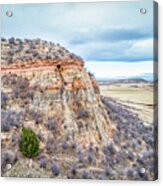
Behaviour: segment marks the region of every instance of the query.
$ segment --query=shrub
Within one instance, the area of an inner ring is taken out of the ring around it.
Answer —
[[[77,145],[76,141],[73,140],[71,144],[71,147],[74,149],[76,149]]]
[[[109,167],[108,165],[106,168],[105,166],[105,175],[108,176],[112,176],[113,175],[112,171]]]
[[[5,42],[7,40],[5,38],[1,37],[1,41]]]
[[[134,176],[134,171],[131,169],[130,168],[127,172],[127,176],[131,178]]]
[[[57,163],[53,161],[51,167],[51,169],[54,175],[57,176],[60,174],[60,167],[56,164]]]
[[[16,38],[12,37],[8,39],[9,43],[14,44],[15,43],[15,39]]]
[[[1,79],[2,86],[7,87],[5,86],[12,88],[13,88],[13,85],[14,87],[17,81],[17,75],[15,74],[8,74],[10,75],[5,74],[7,75],[3,75]]]
[[[50,141],[47,140],[46,145],[46,149],[49,153],[51,149],[51,145]]]
[[[48,119],[46,125],[45,125],[48,130],[50,130],[55,131],[56,129],[56,125],[55,118],[51,117],[48,117]]]
[[[17,135],[15,134],[13,134],[11,138],[13,143],[14,142],[17,140]]]
[[[40,162],[40,168],[46,168],[47,167],[47,163],[48,163],[46,158],[44,157],[42,157],[39,162]]]
[[[94,153],[89,151],[88,154],[88,162],[91,163],[95,160]]]
[[[94,77],[94,74],[90,72],[88,72],[88,74],[90,77]]]
[[[28,112],[28,116],[30,119],[35,121],[35,125],[36,123],[37,125],[43,123],[43,112],[42,114],[39,110],[29,109]]]
[[[1,93],[1,108],[4,108],[2,109],[6,108],[8,97],[6,93],[2,92]]]
[[[81,163],[85,162],[84,161],[84,155],[82,151],[79,151],[78,154],[78,161]]]
[[[82,179],[93,179],[93,175],[90,173],[84,170],[83,169],[82,175]]]
[[[106,154],[114,155],[116,153],[116,149],[112,143],[104,147],[103,152]]]
[[[43,132],[39,131],[38,136],[39,140],[43,141],[44,138],[42,133]]]
[[[39,140],[36,134],[30,129],[23,127],[22,130],[21,137],[20,146],[20,150],[24,156],[25,156],[29,158],[36,157],[39,153]]]
[[[42,113],[34,112],[33,115],[33,119],[35,120],[35,124],[39,124],[43,122],[43,118],[41,114]]]
[[[89,116],[89,115],[88,111],[79,111],[77,115],[77,119],[79,119],[88,118]]]
[[[33,55],[33,57],[38,57],[39,53],[38,52],[34,52]]]
[[[19,41],[18,50],[18,52],[21,52],[23,50],[24,46],[22,41]]]
[[[76,176],[77,172],[77,168],[75,164],[73,164],[71,170],[72,175],[75,176]]]
[[[62,144],[62,150],[66,150],[68,147],[68,145],[66,141],[63,141]]]
[[[26,78],[19,77],[18,79],[17,77],[16,83],[13,87],[13,93],[14,97],[19,98],[20,98],[24,99],[28,97],[29,89],[29,80]]]
[[[103,174],[100,174],[98,178],[100,179],[98,180],[107,180],[108,178],[104,175],[106,174],[101,173]]]
[[[34,97],[34,91],[33,90],[29,90],[27,93],[27,97],[33,101]]]
[[[30,51],[32,49],[36,49],[36,46],[32,43],[29,44]]]
[[[17,154],[16,153],[9,150],[2,152],[1,159],[1,167],[4,168],[5,168],[7,164],[14,164],[17,160]]]
[[[4,111],[6,110],[2,110],[1,113],[1,128],[2,132],[7,132],[14,126],[18,128],[19,128],[19,127],[23,121],[23,112],[20,112],[16,113],[15,111],[8,109],[9,110]]]
[[[12,64],[13,62],[13,60],[11,56],[8,56],[7,60],[7,64]]]

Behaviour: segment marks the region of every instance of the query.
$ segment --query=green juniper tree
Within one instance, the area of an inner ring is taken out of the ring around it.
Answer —
[[[39,140],[37,136],[31,129],[23,127],[22,130],[20,144],[20,150],[24,156],[28,157],[29,158],[36,157],[39,153]]]

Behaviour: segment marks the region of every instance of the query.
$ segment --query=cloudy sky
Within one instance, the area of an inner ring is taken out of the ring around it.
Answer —
[[[112,78],[124,76],[135,76],[152,73],[153,69],[153,1],[136,2],[125,2],[79,3],[68,3],[46,4],[37,4],[7,5],[3,5],[2,10],[2,36],[7,37],[7,38],[12,36],[22,38],[39,38],[57,43],[59,43],[65,47],[70,51],[75,53],[80,56],[85,60],[87,68],[94,73],[97,78]],[[7,17],[6,13],[7,9],[13,11],[13,17]],[[140,14],[140,8],[146,8],[147,12],[146,14]]]

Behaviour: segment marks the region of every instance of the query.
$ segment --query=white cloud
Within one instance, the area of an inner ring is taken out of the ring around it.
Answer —
[[[151,53],[152,55],[153,51],[153,40],[151,37],[150,39],[142,40],[135,41],[129,51],[130,53],[133,52],[136,54],[150,55],[149,54]]]
[[[147,60],[152,58],[152,45],[151,43],[153,31],[153,2],[138,2],[113,2],[91,3],[73,3],[35,4],[7,5],[3,6],[2,17],[3,21],[2,26],[2,35],[6,37],[10,37],[12,36],[24,38],[40,38],[59,43],[87,60],[104,60],[109,61],[114,60],[133,61]],[[7,18],[5,13],[9,8],[14,13],[12,18]],[[147,14],[144,15],[140,14],[139,9],[144,6],[147,10]],[[75,44],[75,41],[79,41],[80,44]],[[151,37],[148,42],[148,37]]]
[[[89,61],[85,63],[86,68],[92,72],[93,73],[94,73],[97,78],[108,78],[125,77],[137,76],[141,74],[152,73],[153,73],[153,62],[151,61],[142,62],[138,63],[134,63],[116,62],[107,62],[93,61]]]

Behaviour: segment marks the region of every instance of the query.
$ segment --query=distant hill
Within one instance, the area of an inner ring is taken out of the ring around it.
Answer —
[[[144,73],[136,75],[130,76],[122,76],[108,77],[109,78],[105,77],[106,78],[100,77],[96,77],[96,78],[99,82],[103,81],[101,82],[105,81],[109,81],[116,80],[114,81],[119,80],[124,80],[133,79],[133,80],[137,79],[135,80],[140,79],[145,80],[149,82],[153,82],[157,80],[157,75],[158,77],[157,73],[153,73],[155,72],[151,73]]]
[[[135,83],[146,83],[150,82],[141,78],[130,78],[128,79],[123,79],[109,80],[99,80],[99,84],[110,84],[108,85],[115,84],[120,84]]]

